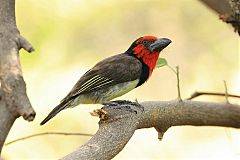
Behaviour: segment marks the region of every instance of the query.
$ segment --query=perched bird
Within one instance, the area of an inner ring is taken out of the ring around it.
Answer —
[[[158,59],[160,52],[171,43],[171,40],[166,38],[159,38],[152,36],[145,36],[141,37],[134,41],[126,52],[112,56],[101,61],[83,75],[74,86],[68,95],[61,101],[59,105],[54,108],[49,114],[41,123],[42,126],[44,124],[56,115],[62,110],[67,108],[74,107],[80,104],[92,104],[105,102],[109,101],[126,93],[142,85],[151,75]]]

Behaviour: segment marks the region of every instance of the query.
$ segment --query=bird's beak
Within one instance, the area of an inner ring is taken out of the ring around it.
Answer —
[[[159,39],[158,39],[153,43],[150,45],[150,49],[151,51],[155,51],[160,52],[161,51],[169,45],[172,41],[170,39],[166,38],[161,38]]]

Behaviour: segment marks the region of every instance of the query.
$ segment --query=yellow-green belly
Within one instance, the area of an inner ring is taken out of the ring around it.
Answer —
[[[104,102],[109,101],[117,97],[121,96],[134,89],[137,85],[139,81],[138,79],[133,81],[121,83],[114,86],[112,86],[94,91],[85,94],[81,94],[72,101],[71,106],[72,107],[76,106],[79,104],[91,104],[100,103]]]

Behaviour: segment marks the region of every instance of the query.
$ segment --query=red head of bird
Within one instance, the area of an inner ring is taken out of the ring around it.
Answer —
[[[148,78],[150,77],[156,65],[160,52],[172,42],[170,39],[166,38],[158,38],[154,36],[143,36],[145,37],[140,37],[140,38],[133,42],[129,49],[127,51],[128,54],[135,56],[148,66],[149,70],[149,74]]]

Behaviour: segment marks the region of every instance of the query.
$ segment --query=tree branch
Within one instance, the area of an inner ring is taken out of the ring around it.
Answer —
[[[21,116],[28,121],[32,121],[35,117],[35,113],[31,105],[26,93],[26,86],[24,81],[22,75],[21,67],[19,57],[19,50],[22,48],[26,49],[29,52],[33,51],[32,45],[20,35],[16,25],[15,16],[15,0],[0,0],[0,118],[0,154],[3,145],[10,129],[14,122],[17,117]]]
[[[224,22],[229,23],[233,26],[235,31],[240,35],[240,1],[238,0],[198,0],[200,1],[213,10],[219,14],[219,18],[224,21]]]
[[[229,13],[231,12],[231,8],[228,1],[230,0],[198,0],[202,2],[207,6],[212,9],[216,12],[220,14],[224,14]],[[221,1],[221,3],[218,2]]]
[[[144,112],[137,105],[129,104],[129,108],[125,109],[124,108],[123,104],[118,104],[121,106],[117,109],[109,107],[102,107],[107,113],[108,120],[100,120],[99,125],[99,129],[95,135],[85,144],[83,145],[75,151],[61,159],[67,160],[74,159],[86,159],[90,160],[101,159],[107,160],[112,158],[120,152],[124,147],[133,135],[135,130],[145,128],[149,128],[154,127],[158,132],[159,139],[161,139],[164,134],[170,127],[175,126],[190,125],[197,126],[220,126],[227,127],[240,128],[240,105],[235,105],[223,103],[215,103],[192,101],[174,101],[165,101],[145,102],[140,104],[144,107]],[[137,112],[129,112],[129,109],[136,111]]]
[[[5,143],[6,146],[12,144],[16,142],[22,141],[27,139],[39,136],[48,135],[57,135],[72,136],[94,136],[91,134],[80,133],[76,133],[60,132],[45,132],[41,133],[38,133],[30,135],[16,139],[9,142]]]
[[[211,92],[205,92],[199,91],[195,91],[190,97],[185,100],[191,100],[202,95],[206,95],[221,96],[225,96],[227,95],[225,93]],[[239,95],[229,94],[226,96],[235,98],[240,98],[240,96]]]

